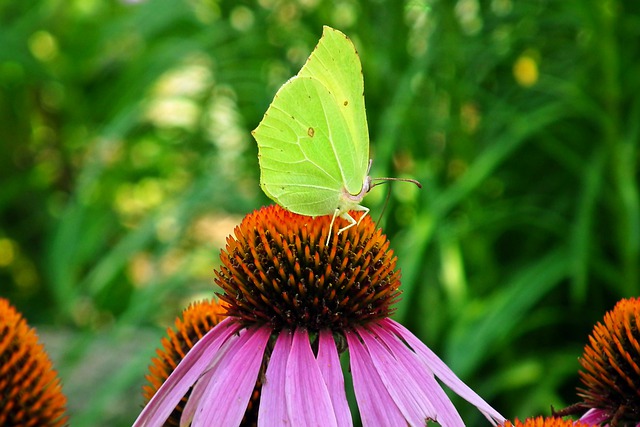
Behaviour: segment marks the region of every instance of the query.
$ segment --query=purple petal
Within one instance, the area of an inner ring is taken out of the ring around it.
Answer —
[[[346,333],[350,356],[350,364],[353,380],[353,385],[363,426],[399,426],[406,425],[406,420],[389,394],[373,365],[371,357],[357,335],[353,333]]]
[[[500,423],[504,423],[505,418],[501,415],[487,403],[470,388],[460,380],[442,360],[408,330],[405,327],[389,318],[385,318],[378,323],[382,326],[393,331],[405,341],[428,367],[432,370],[437,377],[456,393],[478,408],[493,425]]]
[[[191,425],[193,418],[204,393],[213,375],[214,370],[209,370],[199,379],[193,387],[185,406],[183,409],[180,419],[180,427],[186,427]]]
[[[244,329],[236,340],[227,342],[224,354],[214,368],[213,376],[209,380],[205,391],[199,403],[198,408],[193,418],[193,425],[212,426],[210,425],[230,426],[239,425],[245,413],[255,385],[262,362],[265,348],[271,334],[270,326],[263,326],[258,328]]]
[[[345,392],[344,378],[333,334],[330,330],[322,330],[319,334],[319,346],[317,358],[318,365],[328,389],[336,416],[339,427],[351,427],[353,424],[352,418]]]
[[[180,427],[186,427],[190,425],[197,410],[201,400],[208,386],[211,382],[214,376],[215,370],[219,365],[221,358],[228,353],[229,349],[235,346],[230,344],[237,341],[239,334],[233,334],[227,341],[216,353],[214,357],[210,361],[208,370],[203,374],[193,387],[182,413],[180,420]]]
[[[286,366],[291,347],[292,338],[293,334],[288,330],[284,329],[279,335],[269,360],[268,366],[265,375],[265,380],[261,392],[258,420],[258,425],[262,427],[269,426],[274,426],[291,425],[288,415],[285,394]]]
[[[414,352],[395,335],[380,326],[375,324],[371,324],[370,329],[377,334],[384,343],[395,358],[397,366],[397,372],[400,372],[400,366],[404,370],[403,374],[413,378],[416,382],[426,400],[431,404],[437,420],[440,425],[445,426],[464,426],[464,423],[455,407],[440,385],[435,379],[431,371],[417,356]]]
[[[209,364],[211,359],[223,343],[241,327],[233,318],[226,318],[203,336],[186,355],[144,408],[134,423],[132,427],[146,427],[162,426],[176,406],[192,385],[198,380]]]
[[[293,426],[321,426],[325,427],[337,426],[335,415],[327,387],[321,373],[311,347],[308,334],[305,329],[298,328],[294,333],[292,345],[287,364],[287,373],[285,387],[285,392],[290,419]]]
[[[596,408],[592,408],[585,413],[579,420],[586,423],[595,425],[599,425],[609,419],[609,415],[608,411]]]
[[[437,421],[443,425],[448,426],[441,419],[442,413],[436,410],[431,402],[434,398],[433,393],[430,395],[424,392],[415,379],[415,375],[419,375],[419,371],[425,369],[419,364],[413,364],[414,372],[408,371],[404,364],[400,363],[378,337],[364,328],[358,328],[357,331],[369,351],[376,370],[392,398],[409,423],[414,426],[424,425],[427,419]],[[451,425],[455,426],[465,426],[461,419],[460,422]],[[439,388],[436,383],[436,390]]]

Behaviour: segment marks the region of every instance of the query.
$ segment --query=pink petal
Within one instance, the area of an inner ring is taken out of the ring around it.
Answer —
[[[191,349],[155,394],[142,411],[134,423],[132,427],[146,427],[162,426],[176,406],[192,385],[197,381],[209,364],[210,360],[224,342],[241,327],[233,318],[226,318],[203,336]]]
[[[356,328],[370,355],[374,366],[391,397],[410,425],[415,426],[424,425],[426,419],[437,420],[437,414],[430,402],[430,397],[424,394],[415,381],[412,375],[404,369],[376,336],[364,328]]]
[[[210,426],[214,425],[227,426],[235,426],[240,424],[245,413],[256,382],[263,358],[265,348],[271,334],[270,326],[242,330],[237,340],[227,342],[228,349],[214,369],[213,375],[210,379],[199,403],[198,408],[193,418],[193,426]]]
[[[579,420],[585,423],[596,425],[600,425],[601,423],[606,421],[609,417],[608,412],[601,409],[593,408],[585,413]]]
[[[310,344],[308,333],[305,329],[298,328],[294,333],[292,345],[287,364],[287,371],[285,387],[285,392],[288,408],[289,416],[293,426],[321,426],[325,427],[338,426],[330,396]]]
[[[392,399],[374,367],[370,355],[355,333],[346,333],[350,356],[350,364],[353,380],[353,385],[363,426],[399,426],[406,425],[406,420]]]
[[[464,423],[455,407],[440,385],[435,379],[431,371],[406,344],[400,341],[399,338],[382,327],[375,324],[371,324],[370,329],[377,334],[394,356],[399,369],[400,365],[406,374],[414,378],[422,393],[430,403],[436,415],[438,423],[443,426],[464,426]]]
[[[273,426],[291,425],[288,415],[285,394],[286,366],[291,347],[293,333],[285,329],[280,332],[269,360],[268,366],[265,375],[265,380],[262,386],[258,418],[258,425],[262,427]]]
[[[193,387],[182,413],[180,420],[180,427],[188,427],[191,423],[200,403],[201,400],[207,388],[214,376],[215,370],[219,365],[221,358],[228,353],[229,348],[234,348],[234,345],[229,345],[233,342],[237,342],[239,336],[235,334],[228,339],[228,340],[216,353],[214,357],[210,361],[208,370],[203,374]]]
[[[343,374],[333,334],[330,330],[322,330],[319,334],[319,346],[317,358],[318,365],[328,389],[336,416],[339,427],[351,427],[353,423],[351,414],[346,396]]]
[[[207,387],[210,382],[213,375],[214,370],[209,370],[199,379],[193,387],[185,406],[183,409],[180,419],[180,427],[187,427],[191,425],[194,416],[198,408],[198,406]]]
[[[493,425],[500,423],[504,423],[505,418],[501,415],[458,378],[444,362],[424,344],[409,331],[405,327],[389,318],[385,318],[378,323],[388,329],[392,330],[411,346],[413,350],[420,358],[434,373],[437,377],[456,393],[478,408]]]

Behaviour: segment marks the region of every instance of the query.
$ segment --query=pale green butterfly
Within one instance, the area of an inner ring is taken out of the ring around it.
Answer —
[[[367,192],[376,185],[368,174],[371,163],[369,159],[369,137],[364,102],[364,90],[362,70],[359,58],[353,43],[339,31],[324,25],[322,37],[298,74],[286,82],[278,91],[259,125],[252,133],[258,144],[261,175],[260,185],[267,196],[286,209],[297,214],[312,216],[333,215],[327,240],[328,244],[335,218],[339,216],[349,222],[339,233],[359,223],[348,212],[352,210],[365,211],[360,220],[370,211],[360,203]],[[376,178],[376,180],[398,180],[394,178]],[[403,180],[412,182],[420,186],[416,180]]]

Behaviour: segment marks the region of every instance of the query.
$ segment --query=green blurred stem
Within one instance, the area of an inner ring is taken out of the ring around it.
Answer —
[[[625,136],[622,131],[621,121],[620,54],[616,41],[616,30],[620,24],[618,17],[618,5],[613,1],[600,2],[600,9],[597,14],[599,21],[601,37],[596,38],[602,72],[602,101],[605,112],[603,123],[603,135],[605,143],[609,150],[613,184],[617,195],[614,213],[617,217],[618,243],[622,267],[621,276],[623,288],[635,294],[640,290],[639,277],[640,231],[640,204],[637,185],[635,181],[636,171],[636,149],[634,141],[637,131]]]

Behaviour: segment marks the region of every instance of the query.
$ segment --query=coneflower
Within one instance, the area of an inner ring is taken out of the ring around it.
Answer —
[[[60,381],[44,348],[39,342],[35,330],[29,327],[22,315],[14,309],[6,299],[0,298],[0,426],[51,427],[63,426],[67,421],[66,412],[66,398],[62,391]]]
[[[622,426],[633,425],[640,426],[640,298],[631,298],[619,301],[613,309],[604,316],[604,323],[598,322],[592,331],[580,362],[583,368],[579,374],[584,387],[579,389],[578,393],[584,400],[579,406],[588,410],[581,420],[598,425]]]
[[[463,421],[436,378],[478,408],[492,424],[504,421],[503,417],[460,380],[437,356],[403,326],[389,318],[400,295],[400,273],[395,269],[396,260],[386,238],[367,215],[357,225],[338,235],[336,225],[327,245],[330,216],[312,218],[291,213],[275,205],[249,214],[235,230],[221,254],[222,266],[216,273],[216,282],[224,292],[218,297],[227,304],[226,318],[197,342],[158,390],[139,416],[133,426],[162,426],[183,397],[190,392],[181,416],[181,425],[208,426],[240,426],[257,384],[261,383],[257,426],[352,426],[352,417],[347,401],[339,353],[347,351],[358,409],[364,426],[425,426],[430,419],[444,426],[464,426]]]

